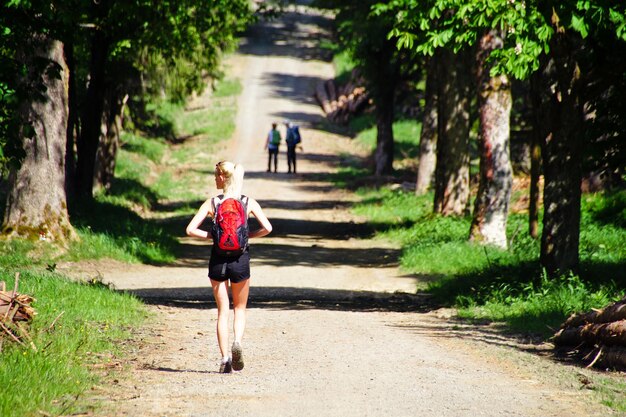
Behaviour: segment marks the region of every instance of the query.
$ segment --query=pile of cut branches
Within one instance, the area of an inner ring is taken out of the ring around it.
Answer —
[[[314,95],[320,106],[328,119],[335,123],[345,124],[354,116],[363,110],[369,101],[369,96],[366,90],[363,86],[364,82],[356,70],[352,72],[350,80],[344,86],[337,86],[334,79],[328,80],[317,84]]]
[[[560,352],[579,359],[587,363],[587,367],[599,367],[626,370],[626,296],[623,299],[602,309],[596,310],[585,313],[572,315],[565,321],[558,332],[554,335],[553,340],[555,346]]]
[[[31,296],[17,293],[19,281],[19,272],[15,277],[15,283],[13,291],[7,291],[5,282],[0,282],[0,344],[5,337],[25,346],[24,340],[27,339],[32,347],[34,348],[31,338],[24,323],[28,323],[32,320],[36,313],[30,304],[35,300]]]

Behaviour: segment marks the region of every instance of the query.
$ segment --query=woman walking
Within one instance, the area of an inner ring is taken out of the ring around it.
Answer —
[[[225,161],[217,163],[215,170],[216,187],[224,192],[206,200],[192,219],[186,229],[187,235],[204,239],[213,238],[213,244],[209,265],[209,276],[218,310],[217,329],[218,344],[222,356],[220,373],[229,373],[232,369],[239,370],[244,368],[242,341],[246,320],[246,309],[249,292],[250,264],[249,246],[247,244],[247,238],[263,237],[272,231],[272,227],[257,201],[241,194],[243,184],[244,170],[241,165]],[[234,239],[225,237],[225,232],[219,229],[223,219],[237,217],[233,212],[225,213],[226,207],[241,207],[245,223],[239,229]],[[232,345],[232,359],[229,353],[229,333],[228,324],[230,307],[229,281],[233,299],[234,313],[234,341]],[[247,231],[247,219],[251,214],[256,218],[260,226],[259,230]],[[215,221],[211,232],[199,228],[208,216]],[[234,246],[228,247],[222,245],[232,245],[235,239]],[[237,247],[239,242],[241,247]]]

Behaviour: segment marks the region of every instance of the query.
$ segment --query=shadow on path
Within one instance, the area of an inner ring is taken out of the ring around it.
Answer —
[[[364,312],[427,312],[437,307],[427,294],[383,293],[368,291],[359,291],[307,288],[281,287],[267,287],[251,286],[248,308],[283,310],[326,310]],[[183,308],[206,309],[215,308],[215,303],[209,287],[198,287],[196,288],[145,288],[126,291],[142,299],[146,304],[160,305]]]

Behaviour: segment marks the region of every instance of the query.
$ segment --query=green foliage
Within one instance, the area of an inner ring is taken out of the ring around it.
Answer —
[[[419,143],[421,128],[421,122],[414,120],[407,119],[398,121],[393,124],[394,144],[394,159],[397,160],[402,158],[413,159],[419,157]],[[358,132],[355,139],[360,142],[368,148],[372,150],[376,148],[376,139],[377,131],[373,123],[371,116],[361,116],[351,121],[350,126],[351,130]]]
[[[93,406],[80,397],[83,392],[98,382],[99,377],[88,369],[88,365],[115,361],[117,355],[122,354],[120,341],[130,338],[130,327],[139,325],[145,318],[147,313],[140,302],[130,295],[115,292],[102,285],[72,282],[58,274],[29,270],[30,266],[28,262],[19,267],[21,273],[19,292],[34,296],[36,300],[33,305],[37,312],[29,331],[36,349],[7,342],[3,343],[0,383],[3,387],[0,399],[0,415],[9,417],[31,415],[42,413],[58,415],[72,414]],[[0,279],[12,283],[16,265],[0,272]],[[13,248],[26,259],[29,254],[22,248]]]
[[[231,78],[226,78],[218,81],[215,89],[213,93],[213,97],[219,97],[217,98],[238,96],[241,92],[243,88],[239,80]]]
[[[418,2],[411,0],[393,0],[373,6],[373,12],[378,15],[394,13],[396,17],[394,27],[389,33],[389,37],[395,39],[398,47],[414,50],[421,54],[432,55],[437,47],[451,47],[457,50],[466,45],[474,45],[479,35],[487,29],[497,29],[506,34],[504,47],[493,52],[491,57],[494,61],[493,73],[505,73],[520,79],[526,78],[539,67],[539,58],[542,53],[549,51],[549,44],[556,30],[564,31],[570,29],[578,33],[583,39],[601,32],[609,31],[622,40],[626,40],[626,5],[582,1],[553,2],[496,0],[485,2],[473,2],[457,0],[433,0]]]
[[[155,138],[148,139],[130,132],[123,132],[121,135],[121,147],[126,151],[144,156],[154,163],[160,163],[165,151],[166,145],[165,141]]]
[[[583,212],[582,221],[584,225],[597,223],[600,224],[611,224],[619,228],[626,229],[626,190],[619,190],[615,192],[609,192],[602,194],[587,194],[582,200]]]
[[[608,214],[624,210],[623,191],[602,195],[588,195],[584,198],[582,227],[580,247],[582,268],[579,275],[548,279],[539,268],[539,242],[532,239],[526,234],[527,220],[525,215],[511,214],[506,232],[510,240],[510,249],[504,250],[472,244],[467,240],[471,219],[436,215],[432,213],[432,194],[418,197],[408,193],[386,189],[360,190],[362,201],[355,208],[356,213],[366,216],[375,227],[379,237],[399,242],[402,247],[401,268],[407,272],[431,278],[427,288],[440,302],[457,306],[461,317],[505,322],[512,329],[525,332],[535,332],[547,336],[571,313],[601,307],[622,296],[618,289],[626,286],[626,279],[621,272],[626,264],[626,228],[605,221]]]
[[[219,64],[222,54],[236,45],[235,37],[253,18],[248,0],[218,0],[210,2],[187,0],[154,3],[143,0],[124,2],[87,2],[71,0],[65,2],[32,1],[14,1],[0,6],[0,111],[0,171],[6,171],[8,164],[18,164],[21,159],[21,137],[28,133],[18,128],[23,124],[16,109],[19,103],[41,95],[41,85],[24,85],[20,78],[28,69],[17,59],[19,50],[36,34],[48,34],[50,38],[63,41],[72,59],[70,70],[76,86],[76,103],[104,101],[104,91],[99,92],[100,96],[87,99],[85,86],[89,84],[92,53],[91,39],[97,36],[104,41],[99,50],[107,54],[104,60],[104,75],[108,84],[116,88],[116,94],[129,94],[134,120],[142,119],[142,103],[165,94],[169,101],[182,103],[192,92],[201,92],[210,78],[220,77]],[[72,108],[78,114],[83,114],[82,109]],[[89,120],[78,120],[83,124],[88,124]]]
[[[81,239],[77,242],[73,242],[68,253],[63,257],[68,260],[75,261],[82,259],[97,259],[109,257],[126,261],[159,264],[175,261],[174,251],[177,246],[177,240],[157,221],[143,219],[123,203],[129,197],[110,197],[103,195],[97,197],[93,203],[83,203],[73,210],[74,214],[73,220]]]
[[[376,0],[353,0],[349,1],[327,0],[315,0],[315,5],[336,10],[335,20],[337,27],[337,40],[339,49],[349,55],[349,60],[358,69],[364,78],[374,102],[378,102],[403,79],[412,77],[416,71],[419,63],[412,54],[407,51],[396,50],[393,42],[386,37],[393,27],[394,17],[392,13],[380,13],[375,16],[370,12]]]

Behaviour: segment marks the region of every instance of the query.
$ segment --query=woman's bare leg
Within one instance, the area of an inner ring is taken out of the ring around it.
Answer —
[[[211,280],[211,283],[215,300],[216,300],[218,312],[217,327],[217,332],[218,344],[223,359],[229,356],[228,350],[229,344],[228,323],[230,302],[228,292],[228,281],[219,281]]]
[[[234,341],[240,343],[241,343],[245,329],[246,321],[246,310],[249,293],[249,279],[239,283],[231,283],[234,309]]]

